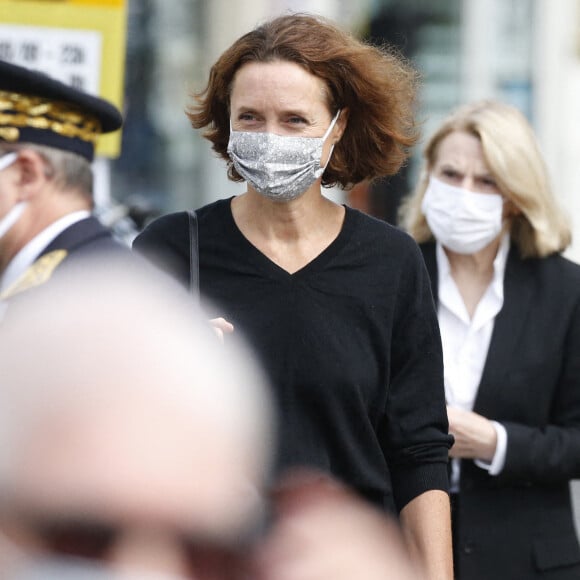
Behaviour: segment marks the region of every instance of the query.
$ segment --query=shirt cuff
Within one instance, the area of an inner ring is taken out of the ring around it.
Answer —
[[[490,475],[495,476],[500,474],[503,469],[505,462],[507,447],[507,432],[504,426],[496,421],[492,421],[492,424],[496,432],[497,440],[495,453],[490,463],[480,460],[475,460],[475,464],[479,467],[488,471]]]

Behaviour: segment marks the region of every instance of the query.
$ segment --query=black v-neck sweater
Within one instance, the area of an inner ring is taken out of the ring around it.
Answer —
[[[198,210],[199,234],[200,287],[209,317],[224,316],[249,340],[270,378],[280,413],[278,469],[302,465],[324,469],[359,491],[367,499],[386,508],[400,510],[409,500],[430,489],[448,490],[447,457],[452,438],[448,435],[444,396],[441,347],[437,321],[427,273],[417,245],[408,235],[381,221],[347,207],[344,224],[337,238],[317,257],[292,275],[272,262],[245,238],[234,222],[229,199],[215,202]],[[189,278],[189,244],[187,222],[182,212],[157,219],[136,238],[134,246],[186,285]]]

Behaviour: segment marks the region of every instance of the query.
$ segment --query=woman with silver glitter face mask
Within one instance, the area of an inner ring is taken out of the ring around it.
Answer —
[[[321,188],[336,185],[346,189],[362,181],[397,173],[419,135],[413,113],[417,74],[395,52],[365,44],[322,18],[301,14],[278,17],[245,34],[221,55],[211,70],[208,84],[187,112],[193,128],[203,129],[215,152],[227,162],[229,178],[247,183],[247,192],[198,208],[200,292],[209,317],[223,316],[251,341],[273,384],[280,415],[278,472],[304,466],[332,474],[376,506],[398,514],[411,552],[426,568],[430,579],[452,578],[447,460],[450,445],[443,389],[441,345],[428,277],[417,245],[408,235],[386,223],[328,199]],[[163,216],[148,226],[136,239],[133,247],[187,285],[190,275],[188,227],[184,212]]]

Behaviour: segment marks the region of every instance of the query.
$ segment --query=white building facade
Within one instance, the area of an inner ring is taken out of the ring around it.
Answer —
[[[573,230],[573,244],[566,255],[580,263],[580,0],[463,0],[462,34],[463,88],[462,101],[491,96],[505,99],[520,107],[530,120],[536,131],[549,169],[554,192],[570,218]]]

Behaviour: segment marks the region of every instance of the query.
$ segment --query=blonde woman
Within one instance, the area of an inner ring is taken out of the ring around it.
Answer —
[[[416,191],[401,210],[404,226],[421,245],[436,299],[444,353],[445,384],[450,430],[456,438],[451,451],[455,571],[460,580],[580,579],[580,549],[574,526],[568,481],[580,477],[580,267],[560,255],[572,239],[567,223],[551,192],[546,168],[530,125],[518,110],[501,102],[485,101],[461,107],[447,118],[426,145],[423,173]]]

